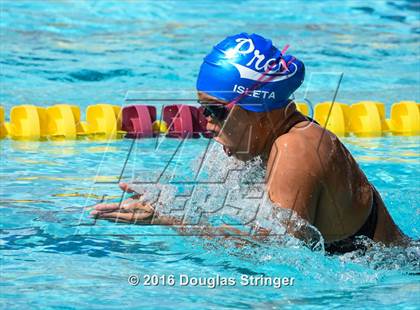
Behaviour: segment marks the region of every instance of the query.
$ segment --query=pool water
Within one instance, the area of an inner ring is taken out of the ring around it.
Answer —
[[[225,172],[234,167],[249,168],[224,157],[220,147],[206,139],[186,140],[181,151],[172,156],[179,145],[179,140],[164,140],[158,147],[154,139],[134,141],[129,139],[110,141],[25,142],[1,140],[1,180],[0,195],[1,247],[1,307],[5,309],[25,309],[29,306],[40,309],[127,308],[187,309],[208,308],[370,308],[418,309],[420,247],[416,243],[407,249],[374,247],[364,255],[353,253],[337,256],[326,256],[322,249],[313,252],[295,240],[241,247],[204,238],[180,236],[170,228],[121,225],[91,219],[86,208],[104,198],[118,201],[121,197],[117,181],[141,180],[153,184],[166,166],[161,182],[186,181],[181,187],[185,191],[191,186],[198,159],[210,147],[214,155],[209,162],[220,171]],[[383,101],[389,110],[391,103],[402,99],[419,101],[419,7],[416,1],[328,2],[308,1],[282,1],[275,5],[270,1],[221,1],[216,5],[206,1],[105,2],[1,1],[1,79],[0,100],[9,112],[13,105],[26,103],[46,106],[61,102],[78,104],[83,110],[90,104],[104,102],[122,105],[128,91],[138,96],[149,90],[193,89],[201,59],[211,46],[227,35],[243,31],[261,33],[280,45],[291,44],[291,52],[306,62],[308,78],[296,98],[306,97],[313,102],[331,99],[339,74],[345,74],[336,100],[347,103],[368,99]],[[392,216],[404,233],[414,239],[419,239],[419,154],[420,140],[416,137],[390,137],[366,139],[348,137],[342,139],[381,194]],[[229,277],[240,279],[241,275],[275,277],[294,277],[295,285],[281,287],[232,285],[212,289],[205,286],[132,286],[127,283],[128,276],[147,274],[202,277]],[[251,178],[245,170],[228,183],[229,187],[240,186],[241,177]]]

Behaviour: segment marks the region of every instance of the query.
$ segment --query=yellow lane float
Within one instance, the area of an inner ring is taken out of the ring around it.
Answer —
[[[309,108],[307,104],[305,103],[296,103],[296,107],[298,111],[305,115],[310,116],[309,113]]]
[[[4,107],[0,106],[0,140],[8,135],[8,132],[5,121],[5,116]]]
[[[86,113],[87,126],[87,133],[90,138],[97,139],[114,139],[119,137],[125,134],[125,132],[121,130],[121,107],[119,106],[107,104],[97,104],[95,105],[88,106]]]
[[[378,110],[381,122],[382,133],[385,134],[391,134],[391,132],[388,123],[386,119],[386,113],[385,104],[381,102],[375,102],[376,106]]]
[[[63,104],[58,104],[47,108],[48,124],[48,136],[53,140],[64,140],[75,139],[77,138],[78,126],[80,122],[80,111],[79,107],[73,105]]]
[[[385,112],[383,104],[379,102],[367,101],[362,101],[357,103],[350,106],[349,113],[349,131],[360,137],[378,137],[382,136],[383,130],[383,120],[385,119],[384,112]]]
[[[316,105],[314,111],[314,119],[322,126],[326,128],[334,133],[338,136],[344,137],[349,134],[349,123],[348,125],[349,106],[345,104],[337,102],[332,103],[330,102],[323,102]]]
[[[10,120],[9,134],[12,139],[19,140],[45,140],[47,136],[47,113],[45,108],[39,107],[32,105],[19,105],[21,106],[16,106],[11,109]]]
[[[413,101],[400,101],[400,102],[393,104],[391,110],[391,118],[387,122],[390,128],[391,132],[395,135],[413,136],[420,134],[420,105]]]
[[[157,133],[166,134],[168,131],[168,127],[166,122],[162,120],[163,121],[157,120],[153,122],[152,127],[154,132]]]

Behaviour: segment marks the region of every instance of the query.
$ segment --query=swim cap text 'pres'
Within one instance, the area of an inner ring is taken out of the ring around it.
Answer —
[[[244,109],[255,112],[269,111],[287,106],[289,97],[303,82],[305,71],[304,65],[301,61],[290,55],[283,55],[276,47],[272,45],[272,41],[255,34],[243,33],[228,37],[215,46],[211,52],[205,57],[197,79],[197,89],[215,97],[229,102],[239,98],[238,104]]]

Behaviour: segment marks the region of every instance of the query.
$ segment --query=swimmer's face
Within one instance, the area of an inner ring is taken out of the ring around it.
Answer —
[[[236,105],[235,105],[227,112],[229,112],[226,119],[221,121],[216,116],[211,114],[207,116],[207,130],[212,131],[215,135],[214,140],[223,145],[224,149],[228,156],[232,156],[232,155],[241,160],[248,160],[260,154],[264,145],[260,145],[262,141],[261,136],[265,134],[261,129],[258,113],[250,112],[243,109]],[[202,92],[198,92],[198,97],[201,103],[216,105],[227,106],[228,102],[217,99]]]

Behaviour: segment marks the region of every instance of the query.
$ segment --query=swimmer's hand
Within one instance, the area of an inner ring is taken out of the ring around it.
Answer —
[[[138,193],[131,187],[125,183],[120,183],[119,185],[121,189],[125,192],[130,193],[134,193],[133,196],[121,202],[117,203],[100,203],[94,206],[94,210],[90,214],[97,219],[104,219],[113,221],[117,222],[137,224],[151,224],[154,217],[155,211],[153,207],[149,204],[139,200],[142,194]]]
[[[97,219],[104,219],[113,221],[117,222],[137,224],[150,224],[153,218],[154,210],[151,206],[134,200],[130,198],[120,203],[112,203],[106,204],[102,203],[95,206],[91,214],[93,216]]]

